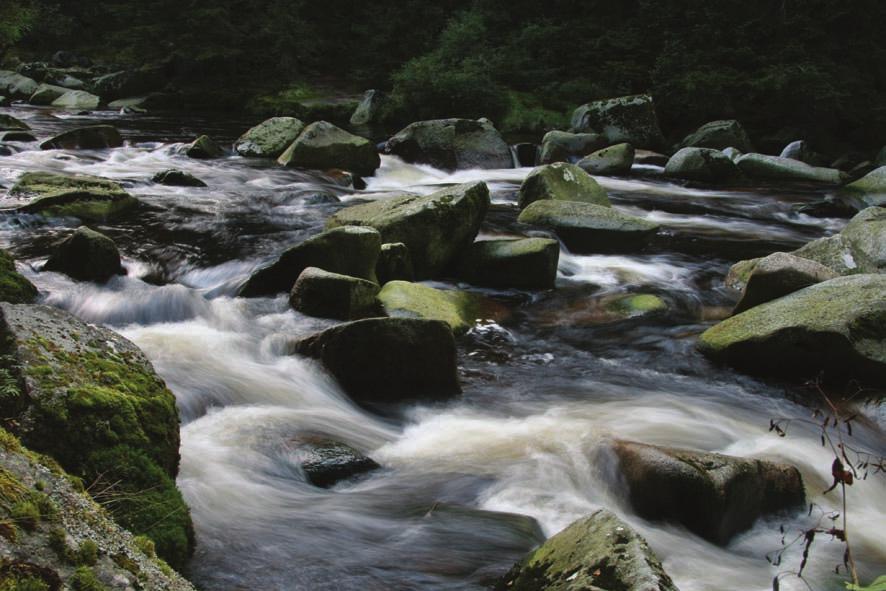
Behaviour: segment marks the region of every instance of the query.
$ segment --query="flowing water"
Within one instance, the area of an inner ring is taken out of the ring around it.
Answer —
[[[703,190],[664,181],[658,168],[638,165],[630,178],[600,178],[618,208],[662,223],[667,231],[642,255],[581,256],[562,250],[555,292],[485,291],[508,307],[508,316],[480,324],[458,343],[463,396],[446,404],[408,406],[399,416],[383,418],[357,408],[315,362],[284,354],[286,341],[332,324],[292,312],[285,297],[244,300],[233,295],[249,273],[289,246],[321,230],[326,217],[347,204],[403,190],[426,193],[452,183],[484,179],[489,184],[494,204],[481,235],[515,234],[516,191],[529,169],[445,172],[386,157],[365,191],[355,192],[321,176],[233,156],[206,162],[182,157],[179,143],[202,132],[228,142],[253,122],[116,114],[66,115],[38,109],[4,110],[29,122],[39,136],[100,119],[113,121],[128,139],[125,148],[95,151],[40,151],[32,144],[0,160],[0,186],[8,188],[24,170],[50,170],[94,174],[118,180],[145,205],[122,221],[96,226],[119,244],[128,274],[99,287],[38,270],[52,245],[78,222],[29,216],[0,216],[0,243],[20,259],[20,270],[40,288],[46,302],[120,331],[144,349],[177,397],[183,423],[179,484],[192,511],[199,544],[188,575],[206,590],[263,589],[484,589],[530,549],[574,520],[602,506],[615,511],[646,537],[681,590],[768,590],[775,574],[798,567],[800,548],[795,545],[778,568],[764,558],[781,547],[780,525],[790,538],[812,522],[805,511],[763,519],[724,547],[714,546],[677,526],[645,521],[631,512],[607,445],[614,438],[789,461],[801,469],[811,503],[839,509],[838,494],[822,495],[829,484],[831,457],[815,429],[797,422],[783,439],[767,431],[771,417],[810,417],[803,388],[748,377],[710,364],[693,349],[696,335],[731,308],[737,297],[723,286],[724,275],[734,260],[789,249],[840,230],[845,221],[798,216],[793,205],[823,196],[821,189]],[[308,485],[288,442],[303,431],[322,432],[360,449],[384,466],[366,478],[325,490]],[[849,489],[849,525],[860,572],[867,579],[886,571],[886,481],[878,475]],[[601,297],[628,292],[656,293],[669,304],[668,314],[612,321],[595,306]],[[806,575],[817,589],[842,589],[832,569],[842,561],[842,544],[818,537]],[[883,412],[868,405],[854,433],[855,443],[884,454]],[[174,166],[204,179],[209,188],[171,188],[150,183],[151,175]],[[786,577],[782,589],[806,589],[804,583]],[[0,207],[15,201],[0,196]]]

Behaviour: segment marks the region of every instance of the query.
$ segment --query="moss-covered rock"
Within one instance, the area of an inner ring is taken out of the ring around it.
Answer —
[[[43,215],[49,217],[77,217],[86,221],[105,221],[128,211],[138,205],[138,201],[130,195],[118,184],[107,179],[86,175],[71,175],[43,172],[29,172],[22,175],[10,191],[10,195],[15,197],[29,199],[28,203],[19,207],[18,211]]]
[[[584,202],[608,207],[611,205],[606,191],[587,173],[576,165],[562,162],[540,166],[533,170],[524,180],[519,190],[518,205],[522,209],[534,202],[540,200],[554,200]]]
[[[658,296],[651,294],[627,294],[604,299],[604,308],[609,312],[623,319],[635,317],[663,311],[668,309],[667,303]]]
[[[309,483],[322,488],[328,488],[341,482],[380,468],[379,464],[349,445],[318,434],[300,434],[287,442],[287,446],[291,451]]]
[[[69,91],[69,89],[63,87],[47,84],[40,84],[38,87],[29,99],[29,103],[35,105],[49,105]]]
[[[728,363],[751,373],[783,375],[812,378],[822,369],[827,375],[841,377],[848,375],[882,381],[886,378],[886,275],[861,274],[840,277],[814,285],[773,301],[751,308],[716,325],[702,334],[698,344],[699,349],[711,358]]]
[[[624,175],[629,173],[633,164],[635,150],[629,143],[619,143],[594,152],[586,156],[577,162],[577,166],[590,174],[609,175]]]
[[[733,182],[743,177],[741,171],[729,156],[723,152],[713,149],[707,148],[687,147],[680,150],[669,159],[665,168],[665,174],[669,177],[701,182],[714,183]]]
[[[485,120],[455,119],[442,119],[416,122],[411,124],[386,141],[385,152],[399,156],[407,162],[429,164],[437,168],[449,170],[477,168],[490,169],[513,168],[513,159],[510,148],[492,124]]]
[[[841,194],[842,199],[854,207],[858,210],[862,210],[867,207],[876,206],[886,206],[886,165],[882,165],[861,178],[843,187]]]
[[[196,159],[210,159],[219,158],[224,155],[224,150],[213,140],[207,135],[201,135],[192,142],[184,147],[184,152],[186,156]]]
[[[0,130],[7,131],[27,131],[31,129],[26,123],[16,118],[6,114],[0,114]]]
[[[753,152],[753,146],[747,133],[739,121],[735,120],[718,120],[706,123],[685,138],[681,144],[683,148],[688,147],[707,148],[717,150],[723,150],[731,148],[744,152]]]
[[[98,108],[101,102],[100,97],[84,90],[68,90],[51,102],[53,107],[71,110],[90,110]]]
[[[664,139],[660,129],[653,100],[649,95],[642,94],[594,101],[578,107],[573,113],[571,123],[573,130],[580,132],[597,132],[602,134],[609,144],[626,142],[638,148],[651,149],[661,149],[664,145]]]
[[[792,466],[771,462],[618,440],[613,447],[623,477],[628,488],[630,502],[635,511],[644,518],[677,522],[704,538],[718,544],[726,544],[735,535],[751,527],[756,519],[766,514],[803,507],[805,500],[804,486],[799,471]]]
[[[273,117],[262,122],[245,132],[234,144],[235,151],[242,156],[248,157],[277,158],[295,141],[305,128],[304,122],[294,117]]]
[[[644,539],[611,512],[601,509],[575,522],[548,540],[511,569],[494,587],[495,591],[677,591],[676,587]]]
[[[117,521],[129,530],[150,536],[156,543],[159,554],[176,567],[182,567],[193,550],[194,537],[189,512],[175,484],[179,460],[179,420],[174,398],[137,346],[110,330],[86,324],[66,312],[45,306],[0,304],[0,322],[5,336],[1,360],[7,375],[14,376],[21,393],[17,396],[7,390],[0,400],[0,411],[28,447],[53,457],[70,473],[115,500],[108,508]]]
[[[112,277],[124,273],[121,263],[120,255],[116,245],[109,237],[84,226],[79,228],[70,236],[57,245],[48,260],[43,269],[47,271],[55,271],[64,273],[75,279],[89,281],[105,282]]]
[[[310,238],[284,252],[274,263],[255,272],[241,289],[239,295],[245,297],[265,296],[290,291],[301,273],[308,267],[316,267],[334,273],[365,279],[376,283],[375,269],[381,246],[381,237],[378,231],[372,228],[354,226],[345,226],[331,229]]]
[[[101,149],[119,147],[123,145],[123,139],[116,127],[109,125],[97,125],[72,129],[57,135],[43,142],[40,146],[42,150],[59,149]]]
[[[845,178],[842,172],[835,169],[819,167],[814,167],[796,160],[754,153],[741,155],[735,162],[741,171],[750,178],[754,179],[772,181],[789,181],[831,184],[841,184]]]
[[[410,253],[416,278],[423,279],[437,276],[447,270],[461,252],[471,244],[476,236],[490,203],[489,192],[484,182],[474,182],[447,188],[425,196],[407,195],[384,199],[343,209],[329,219],[326,226],[332,228],[345,225],[369,226],[379,231],[384,243],[400,242],[406,245]]]
[[[804,288],[836,277],[837,273],[828,267],[814,261],[786,253],[777,252],[761,259],[756,263],[747,278],[743,294],[733,313],[739,313],[758,305],[784,296]]]
[[[283,153],[279,156],[278,161],[281,165],[317,170],[336,169],[345,169],[361,176],[371,176],[380,165],[380,158],[373,143],[365,138],[350,133],[326,121],[317,121],[307,126]]]
[[[572,162],[605,147],[607,143],[605,136],[595,133],[574,133],[563,131],[556,130],[546,133],[542,140],[538,163],[543,165],[558,162]]]
[[[378,299],[387,315],[393,317],[439,320],[447,323],[455,334],[463,334],[473,327],[477,320],[484,317],[492,307],[482,296],[458,290],[443,290],[420,284],[403,281],[389,281],[379,292]]]
[[[474,285],[503,288],[549,289],[554,287],[558,267],[560,247],[556,240],[541,238],[525,238],[513,240],[490,240],[474,242],[462,255],[457,267],[458,277]]]
[[[298,276],[290,295],[290,305],[296,310],[310,316],[350,320],[379,315],[379,306],[376,297],[380,287],[375,283],[368,280],[330,272],[314,267],[308,267]]]
[[[206,183],[187,172],[177,169],[169,169],[156,173],[152,178],[153,182],[169,186],[194,187],[207,187]]]
[[[380,285],[395,280],[413,281],[415,277],[414,269],[408,247],[401,242],[396,243],[388,243],[382,244],[378,262],[376,268],[377,277]]]
[[[28,280],[16,271],[15,262],[13,258],[4,250],[0,249],[0,301],[17,304],[24,303],[30,303],[34,301],[38,294],[37,288]]]
[[[625,214],[611,207],[573,201],[541,200],[531,204],[522,211],[517,220],[523,223],[552,229],[570,250],[577,252],[624,252],[642,248],[659,229],[658,224]]]

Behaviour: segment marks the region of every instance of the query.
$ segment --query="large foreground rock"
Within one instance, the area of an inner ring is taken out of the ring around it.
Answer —
[[[242,156],[248,157],[277,158],[295,141],[305,128],[304,122],[294,117],[275,117],[266,120],[246,131],[234,144],[235,151]]]
[[[36,287],[16,270],[14,259],[4,250],[0,249],[0,301],[12,303],[30,303],[34,301],[38,295],[38,291]]]
[[[575,522],[548,540],[511,569],[494,587],[495,591],[677,591],[676,587],[644,539],[611,512],[601,509],[587,517]]]
[[[45,265],[44,270],[62,272],[77,280],[104,282],[116,275],[124,273],[121,263],[120,255],[116,245],[109,237],[84,226],[79,228],[56,247]]]
[[[616,441],[613,448],[619,462],[621,473],[628,488],[630,503],[637,513],[644,518],[678,522],[703,538],[718,544],[725,544],[735,535],[751,527],[756,519],[767,514],[803,506],[806,497],[799,471],[792,466],[765,461],[622,441]]]
[[[386,152],[400,157],[407,162],[429,164],[437,168],[449,170],[477,168],[488,169],[513,168],[513,159],[510,148],[492,124],[485,120],[455,119],[442,119],[416,122],[409,125],[388,140],[385,147]]]
[[[633,164],[635,150],[629,143],[620,143],[605,148],[592,153],[586,156],[577,162],[577,166],[584,170],[589,174],[610,175],[624,175],[629,173]]]
[[[455,334],[463,334],[473,327],[477,320],[484,316],[484,298],[478,295],[458,290],[443,290],[420,284],[397,280],[386,283],[377,296],[386,314],[392,317],[417,318],[442,321],[447,323]]]
[[[784,296],[812,285],[835,278],[839,275],[831,269],[817,262],[786,253],[777,252],[763,258],[757,263],[749,276],[742,296],[733,313],[739,313],[758,305]]]
[[[320,360],[323,365],[338,381],[346,393],[357,402],[365,404],[437,400],[455,396],[461,392],[457,377],[455,341],[450,327],[443,321],[401,318],[375,318],[342,324],[296,342],[294,352]]]
[[[373,228],[350,226],[344,226],[331,229],[310,238],[284,252],[274,263],[255,272],[241,289],[239,295],[245,297],[267,296],[282,292],[289,292],[301,273],[308,267],[316,267],[329,272],[360,278],[376,282],[375,269],[381,245],[381,235]]]
[[[721,322],[701,335],[698,345],[700,350],[711,358],[728,363],[751,373],[813,378],[822,370],[829,376],[856,376],[882,382],[886,379],[886,275],[861,274],[841,277],[817,284],[770,302],[757,306]]]
[[[657,232],[659,225],[643,219],[625,214],[613,208],[593,204],[570,201],[543,200],[534,202],[521,212],[518,218],[519,222],[552,229],[570,250],[577,252],[626,252],[640,248]]]
[[[376,297],[379,291],[379,285],[368,280],[330,272],[314,267],[308,267],[298,277],[290,295],[290,305],[296,310],[311,316],[344,320],[350,320],[379,315],[379,304]]]
[[[447,188],[425,196],[407,195],[384,199],[343,209],[331,217],[327,223],[328,228],[346,225],[369,226],[379,231],[384,243],[402,242],[408,248],[416,277],[420,279],[433,277],[442,273],[453,263],[461,252],[471,244],[476,236],[490,203],[489,192],[484,182],[474,182]]]
[[[553,200],[583,202],[609,207],[611,205],[606,191],[586,172],[575,165],[563,162],[537,167],[524,179],[519,191],[518,204],[521,209],[525,208],[533,202],[541,200]]]
[[[738,120],[718,120],[706,123],[685,138],[680,147],[693,147],[720,150],[731,148],[744,152],[753,152],[753,146],[747,133]]]
[[[847,185],[842,189],[841,196],[845,201],[857,209],[862,210],[867,207],[876,206],[886,206],[886,165],[877,168],[861,178]]]
[[[501,288],[536,289],[549,289],[554,287],[558,266],[560,247],[556,240],[541,238],[525,238],[513,240],[487,240],[475,242],[464,252],[458,265],[458,277],[474,285]]]
[[[110,125],[100,125],[73,129],[55,136],[43,142],[40,146],[42,150],[57,149],[99,149],[119,147],[123,145],[123,139],[118,130]]]
[[[738,180],[743,176],[740,170],[729,156],[718,150],[706,148],[688,147],[680,150],[669,159],[665,168],[665,174],[669,177],[709,183],[730,182]]]
[[[116,521],[134,533],[149,535],[156,543],[159,554],[176,567],[182,567],[193,549],[194,538],[189,512],[175,484],[179,461],[179,420],[174,397],[154,371],[149,361],[134,344],[112,331],[83,322],[66,312],[46,306],[0,304],[0,326],[5,337],[1,359],[4,369],[15,377],[14,386],[20,389],[21,395],[0,398],[0,410],[27,447],[55,458],[67,472],[91,484],[96,492],[112,487],[122,500],[111,508]]]
[[[539,156],[539,164],[550,164],[556,162],[572,162],[607,146],[607,140],[603,135],[596,133],[574,133],[563,131],[555,130],[546,133],[542,140]]]
[[[344,169],[361,176],[368,176],[373,174],[380,164],[380,158],[373,143],[365,138],[352,134],[328,122],[318,121],[307,126],[290,146],[280,156],[278,161],[281,165],[318,170],[335,169]]]
[[[839,170],[820,167],[814,167],[799,161],[787,158],[752,153],[743,155],[736,160],[736,164],[743,173],[753,179],[773,181],[791,181],[830,184],[839,184],[843,182],[844,176]]]
[[[72,175],[38,172],[28,172],[21,176],[10,191],[12,197],[31,199],[28,203],[19,207],[17,211],[43,215],[49,217],[75,217],[88,221],[104,221],[126,212],[137,206],[138,201],[123,190],[121,186],[110,180],[87,175]]]
[[[664,139],[660,129],[652,96],[642,94],[595,101],[578,107],[573,113],[571,123],[574,130],[580,132],[597,132],[602,134],[609,144],[626,142],[638,148],[651,149],[660,149],[664,144]]]

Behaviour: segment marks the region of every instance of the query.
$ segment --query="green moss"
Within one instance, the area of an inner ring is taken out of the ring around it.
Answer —
[[[24,174],[10,191],[11,195],[33,198],[31,202],[21,208],[24,212],[37,213],[50,217],[74,217],[91,221],[103,221],[118,215],[135,206],[139,202],[127,193],[120,185],[107,179],[85,175],[74,176],[52,173],[34,172]]]
[[[77,568],[73,575],[67,582],[73,591],[107,591],[107,587],[100,582],[91,568],[83,566]]]
[[[0,591],[50,591],[49,585],[40,578],[24,574],[14,573],[8,573],[0,577]]]
[[[0,301],[4,301],[12,303],[32,303],[38,294],[37,288],[28,280],[16,271],[14,261],[6,251],[0,249]]]
[[[610,302],[606,307],[613,311],[630,316],[638,315],[667,309],[667,305],[660,297],[650,294],[638,294],[621,297]]]
[[[387,315],[395,317],[418,318],[445,321],[455,333],[464,333],[472,327],[477,319],[481,317],[483,305],[481,297],[471,293],[454,290],[441,290],[417,283],[402,281],[392,281],[387,283],[378,295]]]
[[[134,575],[139,575],[140,571],[138,563],[124,554],[115,554],[112,558],[115,564],[121,568],[123,568]]]
[[[41,519],[41,514],[39,509],[36,504],[29,500],[22,500],[13,504],[9,510],[10,517],[15,524],[29,531],[33,531],[37,526]]]
[[[65,530],[59,526],[51,529],[48,535],[49,537],[49,545],[52,550],[55,551],[58,557],[65,560],[70,560],[70,550],[67,544],[67,535]]]
[[[156,558],[156,549],[154,541],[148,537],[143,535],[138,535],[134,537],[134,544],[147,556],[151,558]]]
[[[73,556],[73,560],[74,564],[84,566],[94,566],[98,559],[98,546],[93,540],[85,540],[81,542]]]

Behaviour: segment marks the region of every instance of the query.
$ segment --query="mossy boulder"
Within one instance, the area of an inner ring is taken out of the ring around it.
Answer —
[[[138,201],[122,189],[120,185],[107,179],[86,175],[71,175],[43,172],[29,172],[22,175],[10,191],[11,196],[30,200],[27,204],[20,206],[17,211],[43,215],[49,217],[77,217],[86,221],[105,221],[128,211],[138,205]]]
[[[55,248],[42,270],[62,272],[77,280],[104,282],[116,275],[125,273],[116,244],[108,237],[87,227],[81,227],[55,247]]]
[[[417,283],[396,280],[386,283],[379,293],[378,298],[386,314],[391,317],[415,318],[444,321],[455,334],[463,334],[473,327],[478,319],[482,318],[489,306],[482,296],[458,290],[444,290]]]
[[[123,145],[123,139],[116,127],[109,125],[97,125],[72,129],[57,135],[43,142],[40,146],[42,150],[59,149],[101,149],[119,147]]]
[[[33,105],[50,105],[56,100],[68,92],[69,92],[69,89],[62,87],[43,83],[39,85],[29,99],[29,103]]]
[[[93,489],[119,497],[109,508],[116,521],[134,533],[149,535],[156,543],[158,553],[174,566],[182,568],[193,550],[194,538],[189,512],[175,484],[179,460],[179,420],[174,398],[141,351],[128,340],[105,328],[87,324],[64,311],[44,306],[0,304],[0,326],[4,335],[2,363],[19,388],[19,396],[7,391],[0,399],[0,409],[27,447],[55,458],[67,472],[93,485]]]
[[[642,518],[677,522],[698,535],[717,544],[725,545],[737,534],[750,528],[759,517],[772,513],[804,507],[805,494],[801,475],[795,467],[781,463],[616,440],[613,447],[632,507]]]
[[[662,148],[665,142],[658,121],[653,99],[650,95],[641,94],[594,101],[578,107],[573,113],[571,123],[573,129],[578,132],[599,132],[606,138],[608,144],[627,142],[636,147],[653,150]]]
[[[31,129],[26,123],[12,116],[5,114],[0,114],[0,130],[5,131],[27,131]]]
[[[434,277],[446,271],[462,251],[472,243],[478,232],[490,203],[489,191],[485,183],[473,182],[446,188],[426,196],[407,195],[383,199],[343,209],[332,216],[326,224],[331,228],[346,225],[368,226],[377,229],[384,243],[400,242],[406,245],[410,254],[416,278],[422,279]]]
[[[330,272],[314,267],[308,267],[298,276],[290,295],[290,305],[296,310],[310,316],[350,320],[379,315],[379,305],[376,297],[379,291],[379,285],[368,280]]]
[[[605,137],[597,133],[574,133],[563,131],[556,130],[546,133],[542,140],[538,161],[542,165],[557,162],[572,162],[605,147],[608,142]]]
[[[386,152],[400,157],[407,162],[427,164],[446,170],[469,169],[473,168],[486,169],[513,168],[513,158],[509,146],[491,123],[485,120],[455,119],[440,119],[412,123],[389,139],[384,147]]]
[[[35,80],[12,71],[6,70],[0,70],[0,93],[13,99],[19,99],[26,100],[36,91],[38,84]]]
[[[502,288],[535,289],[550,289],[554,287],[558,266],[560,247],[556,240],[541,238],[524,238],[520,239],[487,240],[475,242],[463,253],[457,267],[457,273],[460,278],[475,285]]]
[[[828,267],[814,261],[783,252],[776,252],[761,259],[756,263],[747,278],[743,294],[733,313],[739,313],[758,305],[784,296],[809,286],[837,277],[837,273]]]
[[[169,169],[157,173],[152,177],[152,181],[159,184],[170,186],[193,187],[207,187],[206,183],[187,172],[177,169]]]
[[[213,159],[222,157],[225,151],[213,140],[207,135],[201,135],[192,142],[184,147],[184,154],[190,158],[197,159]]]
[[[519,190],[518,203],[521,210],[537,200],[554,200],[584,202],[608,207],[611,205],[606,191],[587,173],[576,165],[562,162],[536,167],[524,180]]]
[[[322,488],[329,488],[343,481],[348,480],[380,468],[379,464],[351,446],[319,434],[307,433],[298,435],[287,442],[287,447],[304,473],[306,480],[315,486]]]
[[[861,210],[873,206],[886,206],[886,165],[883,165],[870,172],[861,178],[845,186],[841,191],[841,198],[856,209]]]
[[[594,152],[577,161],[577,166],[589,174],[610,175],[624,175],[629,173],[633,164],[635,150],[629,143],[619,143]]]
[[[365,138],[350,133],[326,121],[317,121],[307,126],[283,153],[279,156],[278,161],[281,165],[295,167],[320,170],[333,169],[344,169],[361,176],[371,176],[380,165],[380,158],[373,143]]]
[[[575,522],[549,539],[527,556],[494,585],[494,591],[678,591],[676,587],[644,539],[615,515],[602,508]]]
[[[743,177],[742,172],[728,155],[718,150],[708,148],[688,147],[679,150],[669,159],[665,168],[665,175],[674,178],[710,183],[718,183],[733,182]]]
[[[414,269],[408,247],[401,242],[396,243],[388,243],[382,244],[378,261],[376,267],[376,272],[380,286],[394,280],[414,281],[415,276]]]
[[[314,236],[287,250],[273,263],[253,273],[241,289],[238,295],[245,297],[267,296],[282,292],[289,292],[302,272],[309,267],[316,267],[329,272],[360,278],[376,282],[375,268],[378,260],[381,244],[381,235],[373,228],[353,226],[345,226],[331,229]]]
[[[532,203],[522,211],[518,218],[518,222],[552,229],[569,249],[578,252],[626,252],[642,248],[659,229],[659,225],[637,217],[622,213],[616,209],[599,205],[572,201],[544,200]]]
[[[71,110],[90,110],[98,108],[101,102],[100,97],[84,90],[69,90],[51,102],[53,107]]]
[[[441,321],[410,318],[372,318],[338,325],[294,343],[294,352],[317,359],[337,380],[346,393],[358,403],[369,405],[413,401],[427,401],[447,399],[461,392],[457,376],[455,339],[449,325]]]
[[[304,122],[294,117],[273,117],[262,122],[245,132],[234,144],[235,151],[243,157],[277,158],[295,141],[305,128]]]
[[[4,250],[0,249],[0,301],[17,304],[22,303],[30,303],[34,301],[38,294],[37,288],[28,280],[23,276],[17,272],[14,259]]]
[[[882,382],[886,379],[886,275],[859,274],[835,278],[752,308],[728,319],[703,332],[698,343],[699,349],[714,360],[722,361],[751,373],[813,378],[820,370],[833,377],[852,376]]]
[[[796,160],[761,154],[751,153],[739,157],[736,161],[738,168],[749,178],[757,180],[819,183],[826,184],[841,184],[845,179],[844,174],[839,170],[821,167],[814,167]]]
[[[681,144],[682,148],[688,147],[705,148],[717,150],[723,150],[731,148],[744,152],[753,152],[753,146],[747,133],[739,121],[735,120],[718,120],[706,123],[685,138]]]
[[[667,310],[668,306],[666,302],[658,296],[653,294],[628,294],[612,297],[604,298],[604,309],[621,319],[637,317]]]

